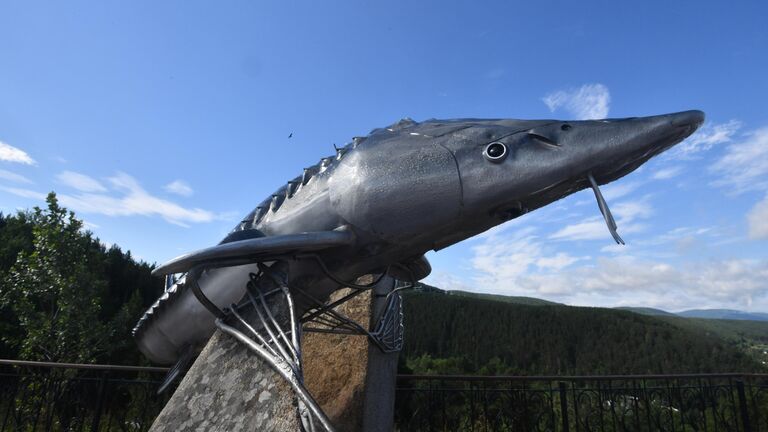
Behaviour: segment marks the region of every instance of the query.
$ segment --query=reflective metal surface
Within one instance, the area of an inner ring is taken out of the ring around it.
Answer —
[[[367,137],[357,138],[286,183],[254,208],[218,246],[181,257],[157,269],[156,273],[182,273],[194,265],[206,268],[197,280],[203,293],[220,309],[242,298],[244,284],[257,261],[281,260],[287,264],[287,284],[293,289],[301,289],[322,301],[337,288],[361,275],[406,269],[420,278],[429,274],[423,253],[441,249],[588,187],[593,187],[610,232],[619,241],[615,223],[598,187],[628,174],[653,157],[689,136],[704,121],[704,114],[697,110],[657,116],[587,121],[475,119],[413,121],[407,118],[385,128],[373,130]],[[184,277],[174,284],[140,321],[134,333],[142,351],[154,362],[173,363],[187,345],[202,343],[214,330],[214,317],[184,285]],[[300,316],[313,305],[297,301],[296,313]],[[300,257],[308,251],[320,257],[327,271],[315,260]]]

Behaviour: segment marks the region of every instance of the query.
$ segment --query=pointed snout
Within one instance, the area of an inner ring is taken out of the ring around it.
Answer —
[[[630,124],[633,120],[646,126],[638,128],[638,134],[637,138],[653,143],[659,141],[667,140],[670,146],[676,144],[686,138],[698,128],[704,121],[705,115],[702,111],[696,110],[690,110],[681,112],[645,117],[641,117],[634,119],[628,119]],[[632,129],[630,125],[630,135]]]
[[[636,137],[632,138],[630,132],[629,137],[629,141],[642,146],[648,146],[650,151],[655,155],[681,142],[693,133],[704,122],[705,114],[701,111],[695,110],[680,112],[648,117],[640,118],[640,122],[647,122],[650,127],[646,129],[640,127]]]
[[[657,154],[681,142],[693,133],[704,122],[705,114],[698,110],[689,110],[680,112],[648,117],[641,117],[636,120],[643,125],[635,129],[630,125],[626,137],[628,146],[627,150],[631,151],[633,147],[640,147],[646,152],[651,152],[649,157]]]
[[[704,121],[705,115],[702,111],[696,110],[679,112],[654,116],[611,120],[607,121],[604,128],[597,124],[595,132],[594,153],[596,165],[593,169],[595,176],[601,185],[621,177],[633,171],[648,160],[681,142],[698,129]]]
[[[695,130],[697,128],[703,123],[705,119],[705,113],[699,110],[691,110],[670,114],[667,115],[671,118],[671,122],[674,126],[683,127],[691,127]]]
[[[649,133],[645,138],[652,143],[661,145],[666,149],[682,141],[694,132],[704,121],[705,115],[702,111],[696,110],[691,110],[680,112],[667,114],[658,116],[646,117],[648,121],[654,123],[654,130]]]

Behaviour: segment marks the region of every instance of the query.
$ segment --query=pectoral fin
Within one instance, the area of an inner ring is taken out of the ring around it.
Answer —
[[[201,266],[218,267],[240,265],[259,261],[263,261],[283,255],[300,252],[306,252],[351,245],[354,240],[352,232],[344,230],[336,231],[308,232],[275,236],[265,236],[241,239],[222,243],[216,246],[196,251],[176,258],[154,269],[152,274],[156,276],[160,275],[185,272],[194,266]]]

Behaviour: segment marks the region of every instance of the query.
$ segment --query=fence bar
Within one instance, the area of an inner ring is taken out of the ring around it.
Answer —
[[[733,374],[628,375],[563,377],[546,377],[398,375],[397,425],[400,430],[419,431],[457,429],[452,425],[461,425],[458,430],[543,430],[555,432],[567,432],[585,430],[600,432],[672,431],[734,431],[759,432],[756,420],[768,407],[768,385],[768,374]],[[428,407],[420,402],[429,393],[443,396]],[[455,390],[467,386],[473,390],[467,393]]]
[[[674,430],[766,432],[765,413],[768,407],[768,374],[730,374],[715,374],[572,376],[473,376],[399,375],[396,404],[398,429],[411,431],[478,430],[543,430],[555,432],[577,432],[585,430],[604,432]],[[93,432],[113,429],[145,431],[170,395],[155,395],[154,391],[167,369],[135,366],[91,365],[0,360],[0,430],[89,430]]]
[[[560,400],[560,404],[562,424],[562,428],[563,432],[569,432],[568,406],[567,397],[567,385],[564,381],[559,381],[558,385]]]
[[[97,365],[5,360],[0,361],[0,431],[56,431],[63,430],[80,431],[127,430],[141,432],[148,429],[152,419],[159,413],[170,395],[154,395],[167,369],[163,368],[111,365]]]
[[[104,404],[104,395],[106,387],[107,376],[108,372],[103,372],[100,381],[99,379],[99,384],[97,400],[98,400],[97,405],[96,413],[94,416],[91,428],[91,432],[98,432],[99,428],[100,421],[103,410]]]
[[[0,365],[51,368],[56,368],[82,370],[104,370],[115,371],[138,372],[168,372],[170,368],[162,367],[133,366],[115,365],[93,364],[60,363],[58,362],[45,362],[18,360],[0,359]]]
[[[744,380],[736,380],[736,387],[739,401],[739,405],[741,416],[742,423],[744,432],[752,432],[752,430],[749,419],[749,414],[747,406],[746,396],[744,386]]]

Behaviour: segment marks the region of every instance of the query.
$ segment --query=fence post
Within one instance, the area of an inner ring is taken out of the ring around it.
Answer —
[[[97,409],[92,422],[91,428],[91,432],[98,432],[100,424],[100,418],[102,414],[104,404],[105,392],[107,378],[108,372],[104,371],[99,382],[99,386],[97,396],[98,400],[97,404]]]
[[[736,383],[737,391],[739,402],[739,406],[742,420],[742,424],[745,432],[753,432],[750,424],[744,385],[744,380],[737,380]]]
[[[559,389],[560,403],[561,412],[562,428],[562,432],[569,432],[568,406],[567,399],[567,390],[566,383],[561,380],[558,384]]]

